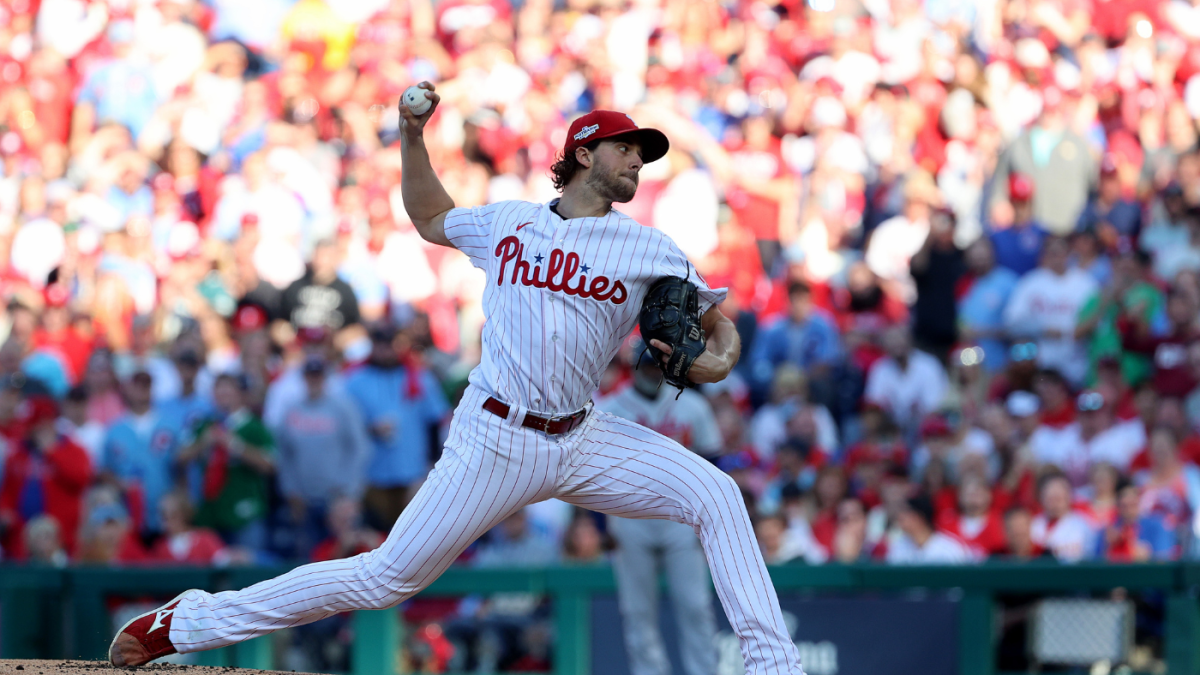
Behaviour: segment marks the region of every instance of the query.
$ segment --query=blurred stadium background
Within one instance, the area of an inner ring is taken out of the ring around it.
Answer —
[[[701,418],[659,430],[707,450],[741,485],[809,673],[1200,672],[1199,568],[1200,463],[1200,0],[0,0],[0,658],[99,657],[122,619],[190,587],[235,588],[305,561],[349,556],[376,546],[437,457],[449,413],[478,357],[482,279],[461,254],[422,242],[400,205],[396,101],[410,83],[434,81],[444,100],[426,132],[433,162],[458,206],[555,196],[547,172],[572,117],[597,107],[618,109],[670,136],[672,153],[643,170],[639,195],[621,211],[674,237],[712,284],[731,288],[722,310],[737,322],[745,350],[734,377],[700,391]],[[552,502],[532,506],[479,541],[435,588],[395,611],[343,616],[200,657],[192,662],[326,672],[628,672],[610,564],[615,542],[604,519]],[[615,396],[634,380],[632,342],[611,365],[595,396]],[[722,622],[717,640],[720,675],[742,673],[733,636]],[[667,594],[660,615],[677,674],[681,671]]]

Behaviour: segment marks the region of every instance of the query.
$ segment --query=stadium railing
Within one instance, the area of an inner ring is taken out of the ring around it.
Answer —
[[[958,672],[964,675],[995,675],[997,596],[1007,593],[1065,594],[1109,591],[1120,588],[1160,593],[1165,599],[1162,657],[1168,674],[1200,675],[1200,563],[1092,564],[1060,565],[1049,560],[1026,563],[1001,562],[959,567],[909,567],[874,565],[780,566],[771,568],[772,579],[778,591],[881,591],[909,589],[958,589]],[[112,568],[76,567],[61,569],[0,565],[0,658],[104,658],[113,628],[108,603],[112,598],[164,600],[189,587],[217,591],[243,587],[287,571],[279,568]],[[591,670],[591,598],[615,593],[614,577],[608,567],[561,567],[557,568],[492,570],[452,568],[423,593],[428,596],[453,596],[486,593],[519,592],[547,595],[552,601],[554,629],[554,674],[585,675]],[[376,675],[394,672],[402,631],[398,612],[357,612],[354,616],[355,639],[351,659],[353,675]],[[203,654],[202,664],[270,669],[273,658],[270,641],[261,638]]]

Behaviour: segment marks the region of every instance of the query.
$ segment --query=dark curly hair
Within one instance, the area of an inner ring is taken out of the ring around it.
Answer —
[[[582,168],[573,151],[569,153],[561,153],[554,163],[550,168],[553,186],[560,192],[568,185],[577,172]],[[597,140],[581,145],[593,153],[601,141]]]

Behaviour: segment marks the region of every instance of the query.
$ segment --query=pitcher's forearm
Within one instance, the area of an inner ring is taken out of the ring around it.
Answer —
[[[726,374],[736,366],[740,357],[740,337],[732,321],[727,320],[718,322],[713,332],[711,344],[713,351],[725,361],[728,367]]]
[[[740,337],[733,322],[716,307],[711,307],[702,318],[702,326],[708,336],[706,346],[709,351],[724,362],[724,375],[728,374],[738,362],[741,348]]]
[[[436,217],[454,208],[455,204],[440,182],[432,166],[423,138],[419,137],[412,140],[402,136],[401,143],[402,173],[401,183],[403,203],[409,216],[420,232]]]

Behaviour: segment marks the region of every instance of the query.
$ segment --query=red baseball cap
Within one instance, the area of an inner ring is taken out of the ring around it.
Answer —
[[[22,422],[29,426],[33,426],[47,422],[52,422],[57,419],[59,412],[57,403],[53,398],[47,395],[34,395],[24,401],[19,411],[19,416]]]
[[[1032,199],[1034,191],[1034,183],[1030,177],[1022,173],[1012,172],[1009,176],[1009,196],[1011,201],[1028,201]]]
[[[53,283],[46,286],[43,290],[43,298],[45,305],[49,308],[61,308],[67,305],[70,298],[70,292],[63,284],[57,283]]]
[[[641,145],[643,163],[650,163],[663,157],[668,151],[669,141],[661,131],[650,128],[639,128],[630,116],[620,112],[604,110],[597,110],[579,117],[570,125],[564,149],[564,154],[572,153],[578,148],[590,142],[620,136],[629,136]]]

